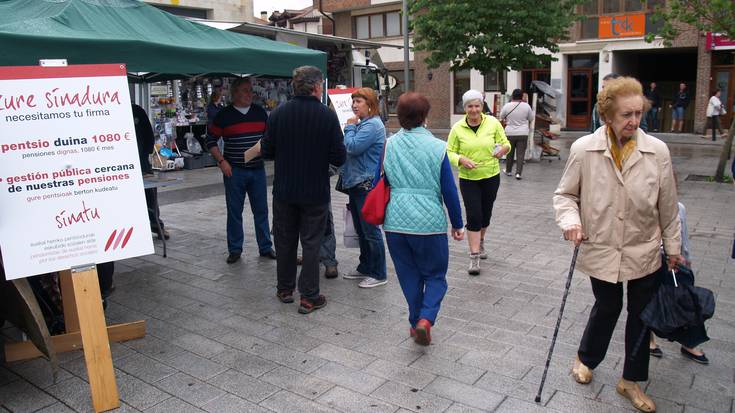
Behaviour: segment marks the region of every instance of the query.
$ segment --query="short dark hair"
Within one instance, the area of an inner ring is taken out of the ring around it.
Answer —
[[[423,125],[430,110],[431,106],[427,98],[420,93],[412,92],[406,92],[399,97],[396,109],[400,126],[408,130],[418,127]]]
[[[250,77],[240,77],[236,79],[230,84],[230,95],[234,94],[235,90],[239,88],[241,86],[245,84],[249,84],[252,85],[252,81]]]
[[[512,100],[518,100],[522,99],[523,95],[521,89],[514,89],[512,92]]]
[[[603,77],[603,81],[608,80],[616,79],[622,77],[618,74],[613,72],[608,74]]]
[[[295,96],[307,96],[312,94],[317,86],[323,82],[323,75],[320,69],[314,66],[301,66],[294,69],[292,76],[292,85]]]

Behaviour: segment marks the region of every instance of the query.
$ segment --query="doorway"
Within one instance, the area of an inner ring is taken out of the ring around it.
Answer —
[[[567,106],[568,110],[567,119],[567,129],[590,129],[590,123],[591,113],[593,105],[592,102],[593,68],[575,68],[568,70],[568,77]]]

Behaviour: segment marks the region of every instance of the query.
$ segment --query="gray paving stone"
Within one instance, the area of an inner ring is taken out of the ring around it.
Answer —
[[[44,407],[54,404],[55,400],[46,393],[25,381],[21,380],[16,380],[0,387],[0,404],[11,411],[24,412],[28,412],[38,410]]]
[[[257,355],[285,366],[305,373],[311,373],[322,365],[326,363],[327,361],[319,357],[309,354],[293,350],[276,344],[272,344],[265,348],[261,348]]]
[[[74,411],[81,412],[94,412],[93,408],[89,384],[78,377],[72,377],[68,379],[51,386],[45,390],[58,400],[71,407]],[[24,411],[34,411],[32,410],[13,409],[11,406],[11,410]]]
[[[424,355],[414,362],[410,367],[430,372],[437,375],[446,377],[468,384],[472,384],[483,375],[485,371],[474,367],[440,358],[428,355]]]
[[[212,413],[266,413],[270,411],[248,401],[234,395],[228,393],[202,406],[205,411]]]
[[[233,370],[229,370],[207,381],[215,386],[255,403],[258,403],[279,391],[279,388],[268,383],[258,380],[239,372]]]
[[[322,344],[322,340],[308,336],[291,328],[285,327],[276,327],[262,335],[261,337],[267,340],[279,343],[286,347],[303,352],[308,352]]]
[[[179,371],[205,381],[229,369],[227,367],[196,355],[196,354],[186,351],[173,355],[165,360],[165,363]]]
[[[171,343],[150,335],[147,335],[143,338],[126,342],[125,345],[141,353],[160,361],[165,359],[174,354],[184,351],[184,349]]]
[[[143,354],[138,353],[124,358],[114,364],[116,368],[120,369],[126,373],[149,383],[153,383],[176,373],[175,369],[157,361]]]
[[[37,411],[36,413],[75,413],[75,411],[71,409],[62,403],[58,402]],[[0,408],[0,412],[7,412],[7,410]]]
[[[116,376],[119,394],[122,401],[131,406],[139,410],[144,410],[153,406],[171,397],[169,394],[131,375],[116,371]]]
[[[259,379],[309,399],[314,399],[334,386],[334,384],[300,372],[285,367],[281,367],[267,373]]]
[[[308,354],[314,355],[323,359],[339,363],[352,368],[360,369],[365,367],[376,359],[375,357],[347,349],[327,343],[325,343],[309,351]]]
[[[426,393],[432,393],[450,400],[454,400],[466,405],[488,411],[495,409],[504,399],[503,395],[493,392],[485,390],[450,379],[443,377],[439,377],[423,389]]]
[[[179,399],[175,398],[170,398],[165,401],[154,406],[150,408],[144,412],[148,413],[203,413],[204,411],[194,406]]]
[[[227,349],[220,343],[197,334],[191,333],[186,333],[171,341],[171,343],[206,358],[209,358]]]
[[[442,412],[448,408],[453,402],[448,399],[394,382],[389,381],[374,391],[371,396],[412,411],[431,412]]]
[[[279,365],[271,361],[262,358],[255,355],[238,350],[232,349],[228,349],[214,356],[211,360],[218,363],[226,366],[254,377],[258,377],[274,369],[279,367]]]
[[[376,376],[414,388],[423,388],[436,378],[434,374],[413,368],[409,367],[405,367],[383,360],[377,360],[365,369],[366,373]]]
[[[479,413],[484,411],[482,410],[478,409],[461,404],[461,403],[456,402],[446,410],[445,413]]]
[[[522,362],[510,361],[502,357],[497,357],[492,354],[475,351],[468,351],[458,362],[462,364],[486,370],[492,373],[495,373],[514,378],[519,379],[525,376],[531,368],[531,364],[526,364]]]
[[[19,379],[18,376],[13,373],[5,367],[4,366],[0,366],[0,386],[4,385],[11,382]]]
[[[611,406],[588,398],[559,391],[556,391],[546,406],[553,409],[565,412],[581,412],[600,413],[628,411],[629,412],[633,410],[626,410],[616,406]]]
[[[542,404],[537,404],[532,401],[534,400],[523,400],[512,397],[506,397],[499,407],[493,412],[498,413],[531,413],[552,412],[556,412],[558,411],[548,407],[546,407]]]
[[[276,412],[292,413],[335,413],[337,411],[287,391],[281,391],[270,397],[261,403],[260,405]]]
[[[353,369],[334,362],[329,362],[322,366],[312,373],[316,377],[355,391],[365,394],[369,394],[385,382],[385,379],[368,374],[360,370]]]
[[[160,381],[156,385],[163,390],[197,407],[199,407],[225,394],[225,392],[213,386],[203,382],[193,377],[181,373],[177,373]]]
[[[336,386],[318,398],[317,401],[327,406],[343,412],[368,413],[389,413],[397,411],[397,406],[392,405],[350,390]]]
[[[8,368],[18,375],[40,388],[46,388],[54,383],[53,373],[50,362],[44,358],[38,358],[22,362],[8,364]],[[59,369],[57,381],[62,381],[71,377],[69,373],[63,369]],[[1,377],[0,382],[2,382]]]

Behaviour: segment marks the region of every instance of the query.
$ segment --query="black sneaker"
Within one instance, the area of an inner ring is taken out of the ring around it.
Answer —
[[[277,259],[277,256],[275,251],[271,249],[272,250],[270,250],[266,252],[260,253],[260,257],[269,258],[275,260]]]
[[[302,297],[300,301],[300,306],[298,312],[302,314],[307,314],[312,312],[315,310],[325,307],[327,303],[324,295],[320,295],[315,299],[310,299]]]
[[[229,265],[230,264],[237,262],[241,257],[241,253],[230,253],[227,258],[226,261]]]
[[[281,291],[278,291],[276,294],[277,298],[283,303],[293,303],[294,301],[293,295],[293,291],[289,290],[285,290]]]
[[[338,267],[336,266],[326,266],[324,274],[325,278],[329,279],[333,279],[338,277],[339,276]]]
[[[658,346],[654,347],[656,348],[649,348],[649,355],[657,358],[661,358],[663,357],[663,353],[660,347]]]
[[[696,355],[690,352],[683,347],[680,348],[681,353],[684,357],[701,364],[708,365],[709,361],[705,354],[700,355]]]

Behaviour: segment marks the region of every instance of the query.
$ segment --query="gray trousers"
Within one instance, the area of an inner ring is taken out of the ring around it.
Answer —
[[[511,149],[506,158],[506,172],[511,174],[515,157],[515,161],[517,164],[516,174],[522,174],[528,137],[524,135],[525,136],[508,136],[508,139],[511,145]]]

